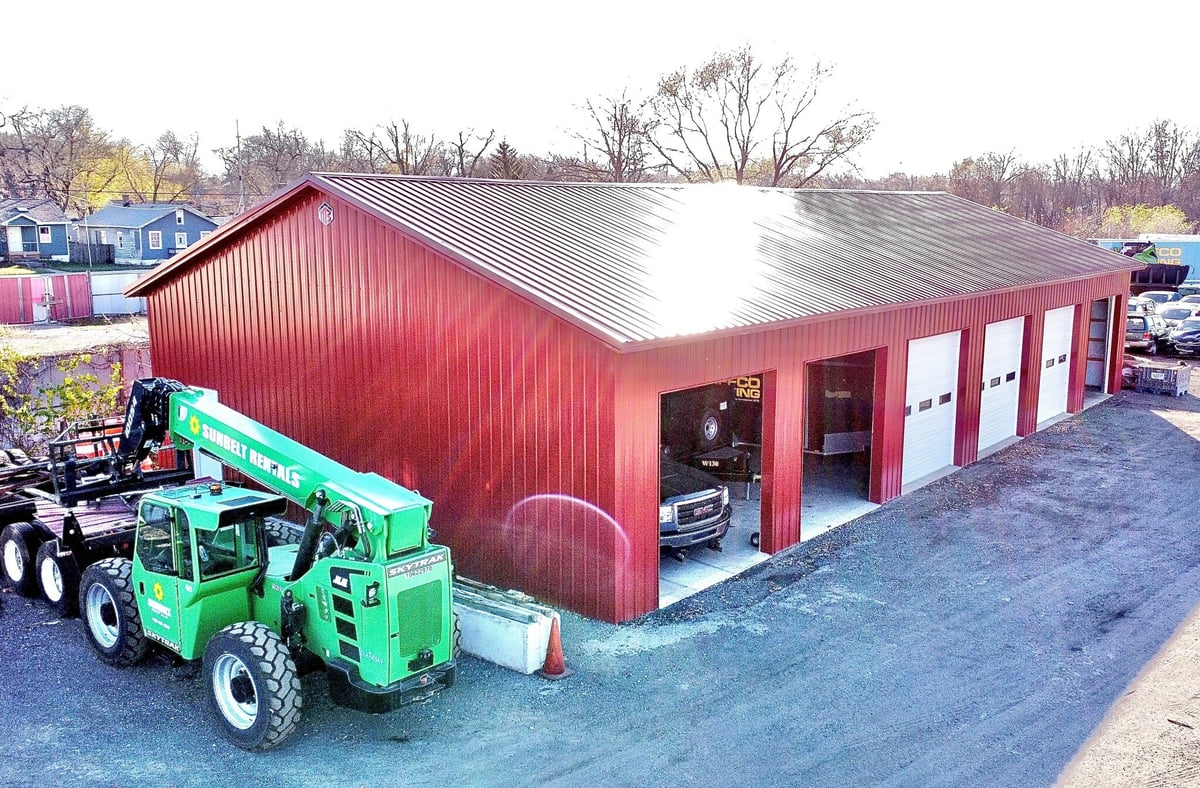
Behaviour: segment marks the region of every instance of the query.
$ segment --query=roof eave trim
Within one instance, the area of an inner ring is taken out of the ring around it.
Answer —
[[[958,302],[979,297],[999,295],[1028,289],[1062,285],[1139,269],[1139,264],[1127,269],[1119,268],[1106,272],[1080,275],[1034,283],[1010,286],[1003,288],[929,299],[882,304],[842,310],[772,322],[692,334],[625,342],[612,347],[621,354],[636,353],[701,341],[716,340],[823,323],[846,318],[868,316],[884,312]]]

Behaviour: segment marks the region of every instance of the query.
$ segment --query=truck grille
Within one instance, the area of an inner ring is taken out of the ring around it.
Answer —
[[[688,530],[700,527],[718,518],[722,512],[722,497],[719,491],[710,495],[677,503],[676,508],[678,529],[683,530]]]

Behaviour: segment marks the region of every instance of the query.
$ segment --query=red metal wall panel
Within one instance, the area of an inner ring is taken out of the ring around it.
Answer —
[[[473,274],[348,204],[313,191],[303,193],[150,294],[149,305],[155,372],[219,390],[224,401],[354,468],[378,472],[433,499],[438,540],[451,545],[460,572],[483,580],[520,588],[593,617],[623,621],[658,607],[657,521],[660,394],[748,373],[764,373],[763,549],[775,553],[800,539],[805,373],[809,361],[875,349],[877,363],[871,498],[882,503],[900,494],[908,339],[952,331],[965,332],[955,459],[966,464],[976,459],[982,338],[987,322],[1030,315],[1027,342],[1040,349],[1043,310],[1123,293],[1128,287],[1123,273],[1098,278],[670,344],[622,354],[513,293]],[[1021,425],[1036,415],[1038,364],[1022,370]],[[1077,342],[1070,408],[1080,407],[1085,356]],[[317,207],[327,199],[336,215],[328,228],[316,220]]]
[[[332,200],[336,220],[326,228],[314,218],[323,197],[313,196],[288,207],[238,244],[227,246],[150,297],[150,317],[157,373],[217,389],[224,402],[357,469],[376,471],[431,498],[438,540],[451,545],[459,571],[482,580],[516,586],[595,617],[613,620],[630,617],[616,584],[624,583],[629,539],[612,515],[618,485],[613,474],[613,356],[587,335],[497,286],[467,272],[344,203]]]
[[[29,277],[0,277],[0,323],[7,324],[25,324],[32,323],[34,319],[32,307],[32,289]]]
[[[87,273],[50,276],[55,302],[51,308],[51,318],[56,321],[83,318],[93,316],[90,278]]]
[[[630,399],[624,410],[638,448],[622,456],[636,465],[619,468],[620,477],[643,482],[642,492],[623,491],[618,507],[633,533],[649,533],[657,487],[652,419],[657,419],[659,393],[761,370],[768,371],[764,408],[764,447],[761,545],[765,552],[774,552],[797,542],[804,525],[800,520],[803,458],[804,369],[807,362],[875,349],[877,361],[876,408],[872,457],[871,499],[882,504],[901,493],[907,353],[909,339],[962,330],[964,357],[960,362],[958,429],[955,438],[956,465],[974,462],[978,451],[979,388],[985,327],[988,323],[1028,315],[1026,341],[1035,350],[1024,353],[1020,418],[1027,434],[1035,428],[1044,310],[1073,303],[1080,305],[1123,292],[1127,286],[1123,273],[1110,276],[842,318],[766,332],[658,348],[622,357],[618,376],[630,386]],[[1085,354],[1077,314],[1068,408],[1073,413],[1082,408]],[[634,566],[635,594],[640,605],[651,600],[650,573]],[[1119,373],[1121,345],[1114,345],[1114,365]],[[1113,327],[1114,343],[1121,336]],[[636,560],[648,560],[642,551]]]
[[[44,303],[43,298],[48,283],[53,295],[49,315],[52,320],[59,321],[88,317],[93,314],[91,284],[87,273],[38,276],[0,277],[0,324],[30,324],[37,319],[34,309],[35,304]]]

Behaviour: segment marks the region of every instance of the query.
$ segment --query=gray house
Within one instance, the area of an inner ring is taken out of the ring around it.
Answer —
[[[46,260],[64,262],[69,260],[68,230],[69,221],[62,209],[48,198],[0,198],[0,259],[7,261],[34,260]]]
[[[179,204],[127,204],[120,201],[114,201],[75,225],[77,240],[89,239],[93,244],[113,244],[115,260],[122,262],[158,263],[189,247],[215,230],[218,224],[191,206]]]

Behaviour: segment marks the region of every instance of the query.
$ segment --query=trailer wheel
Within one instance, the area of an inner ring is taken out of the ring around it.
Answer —
[[[703,449],[709,450],[725,444],[728,440],[728,431],[720,409],[711,406],[703,412],[699,424],[699,434],[700,444]]]
[[[32,525],[25,522],[18,522],[7,525],[0,534],[0,568],[6,583],[22,596],[34,596],[38,590],[34,571],[33,557],[37,549],[37,537]]]
[[[253,751],[267,750],[281,743],[297,726],[301,719],[302,693],[295,663],[286,645],[279,636],[264,624],[257,622],[241,622],[224,628],[209,640],[203,656],[204,675],[208,678],[212,711],[224,735],[240,748]]]
[[[106,558],[86,568],[80,582],[78,601],[88,638],[101,660],[110,665],[123,666],[135,664],[145,656],[150,642],[143,632],[131,582],[131,561],[123,558]]]
[[[34,563],[37,579],[43,596],[61,617],[70,617],[76,614],[78,607],[79,574],[73,555],[59,556],[59,541],[50,540],[43,543],[38,549]]]

